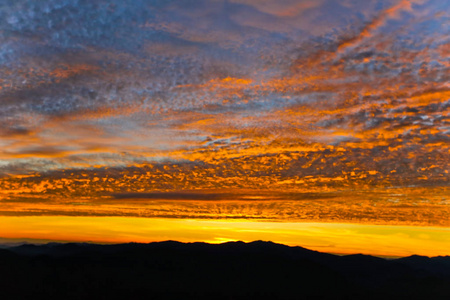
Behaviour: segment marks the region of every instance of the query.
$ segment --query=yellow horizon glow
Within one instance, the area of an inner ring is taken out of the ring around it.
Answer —
[[[228,241],[242,241],[247,242],[258,240],[270,241],[291,246],[299,246],[323,252],[345,254],[352,254],[359,253],[379,256],[396,257],[407,256],[415,254],[427,256],[450,255],[450,228],[434,227],[402,226],[375,225],[336,223],[265,222],[226,220],[161,219],[157,218],[111,217],[34,216],[6,217],[1,216],[0,221],[0,239],[31,240],[63,242],[118,243],[136,242],[143,243],[171,240],[183,242],[197,242],[220,243]]]

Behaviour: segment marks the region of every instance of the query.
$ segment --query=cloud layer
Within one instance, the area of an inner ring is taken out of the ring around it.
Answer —
[[[424,223],[439,224],[448,212],[450,169],[449,3],[438,0],[383,0],[358,2],[345,0],[297,1],[259,1],[247,0],[225,1],[119,1],[49,0],[41,1],[22,0],[0,4],[0,199],[5,212],[23,211],[24,206],[10,204],[17,202],[31,204],[38,198],[57,204],[67,199],[95,201],[124,193],[151,195],[198,189],[200,200],[212,190],[224,197],[228,189],[243,190],[248,194],[271,189],[277,199],[280,192],[315,193],[366,191],[388,188],[404,191],[412,187],[424,192],[443,214],[433,215]],[[435,203],[433,194],[436,189],[443,189],[442,199]],[[346,219],[362,219],[363,213]],[[82,210],[70,207],[75,215]]]

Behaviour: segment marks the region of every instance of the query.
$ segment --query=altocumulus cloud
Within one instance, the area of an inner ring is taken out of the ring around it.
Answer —
[[[450,119],[448,2],[435,0],[411,0],[349,1],[345,0],[297,1],[82,1],[20,1],[0,3],[0,182],[2,199],[27,203],[44,195],[50,199],[99,199],[115,197],[162,197],[167,200],[175,195],[186,200],[205,197],[205,193],[176,194],[186,190],[219,190],[218,199],[222,199],[226,189],[287,191],[324,193],[389,187],[399,189],[408,194],[404,189],[414,187],[433,190],[447,187],[449,182]]]

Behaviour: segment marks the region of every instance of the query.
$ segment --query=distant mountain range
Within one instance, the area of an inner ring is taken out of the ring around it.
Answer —
[[[183,243],[169,241],[147,244],[122,244],[112,245],[51,243],[43,245],[27,244],[0,250],[0,299],[409,299],[450,299],[450,257],[431,257],[413,256],[397,259],[386,259],[359,254],[355,255],[340,256],[312,251],[304,248],[259,241],[249,243],[233,242],[215,245],[203,243]]]

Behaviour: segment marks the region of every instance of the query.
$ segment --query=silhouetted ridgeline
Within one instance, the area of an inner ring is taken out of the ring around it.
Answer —
[[[431,258],[415,256],[391,260],[362,255],[337,256],[304,249],[260,241],[250,243],[236,242],[214,245],[202,243],[185,244],[176,242],[166,242],[146,244],[97,245],[91,244],[68,244],[26,245],[0,250],[0,299],[431,299],[450,299],[450,257],[437,257]]]

